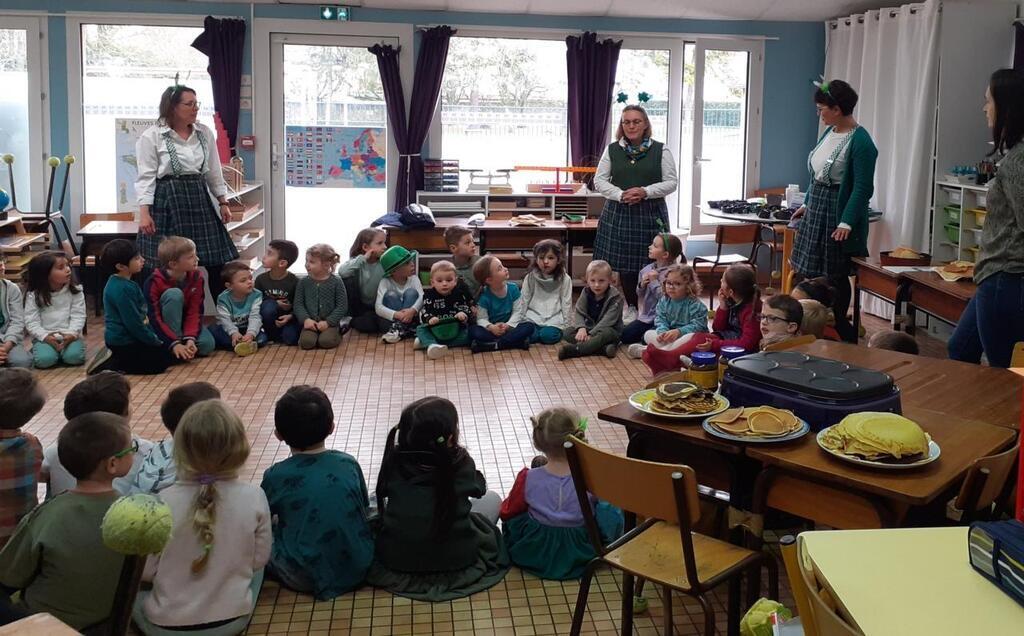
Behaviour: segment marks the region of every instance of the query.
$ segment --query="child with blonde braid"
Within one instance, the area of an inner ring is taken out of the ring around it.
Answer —
[[[523,468],[518,474],[512,489],[500,508],[504,534],[512,562],[524,570],[541,578],[559,580],[576,579],[581,576],[587,563],[596,556],[588,535],[563,444],[570,435],[583,440],[587,422],[570,408],[548,408],[532,418],[534,447],[545,455],[535,458],[533,468]],[[619,509],[605,502],[599,502],[591,496],[591,501],[605,545],[620,536],[623,530],[623,515]]]
[[[238,473],[249,456],[250,448],[242,422],[234,411],[222,400],[206,400],[193,405],[185,412],[174,434],[174,453],[178,474],[176,483],[161,492],[161,498],[171,508],[173,519],[172,538],[161,554],[150,557],[142,579],[153,583],[152,591],[139,593],[133,612],[134,620],[144,634],[164,633],[165,629],[196,634],[237,634],[244,630],[250,619],[262,584],[264,567],[270,556],[272,537],[270,512],[266,497],[260,486],[238,479]]]

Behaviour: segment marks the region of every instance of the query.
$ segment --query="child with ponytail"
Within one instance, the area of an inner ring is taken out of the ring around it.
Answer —
[[[263,578],[263,568],[269,559],[272,539],[269,507],[262,488],[238,479],[238,473],[249,455],[250,449],[242,422],[232,409],[222,400],[206,400],[193,405],[185,412],[174,434],[174,453],[178,474],[176,483],[161,492],[161,498],[171,509],[173,517],[172,538],[161,554],[150,557],[142,579],[153,583],[152,591],[139,593],[132,616],[143,634],[164,633],[162,628],[182,632],[213,634],[237,634],[244,630],[254,609]]]

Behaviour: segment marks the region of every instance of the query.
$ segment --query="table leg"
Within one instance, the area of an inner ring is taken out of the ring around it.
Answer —
[[[859,337],[861,321],[861,301],[858,271],[854,266],[853,308],[853,325],[854,331]]]
[[[791,263],[792,254],[795,238],[795,232],[787,226],[784,232],[783,247],[782,280],[781,285],[783,294],[789,294],[792,290],[793,285],[792,282],[794,275]]]
[[[893,329],[898,332],[905,321],[903,314],[903,306],[908,301],[911,287],[909,282],[903,281],[897,287],[897,292],[894,304]],[[912,333],[913,324],[908,325],[907,333]]]

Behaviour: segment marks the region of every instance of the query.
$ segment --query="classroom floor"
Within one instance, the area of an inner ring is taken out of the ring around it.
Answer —
[[[459,410],[461,439],[494,490],[505,496],[519,471],[536,453],[530,442],[529,416],[551,405],[568,405],[589,419],[588,436],[595,445],[616,452],[625,452],[626,437],[622,427],[596,420],[597,410],[620,401],[645,384],[651,376],[641,361],[628,359],[622,350],[614,360],[601,356],[558,362],[555,347],[535,346],[530,350],[473,355],[466,349],[432,362],[406,342],[385,346],[376,338],[350,333],[338,350],[309,352],[273,345],[246,359],[222,352],[154,377],[132,377],[133,429],[153,441],[165,436],[158,415],[160,401],[171,387],[199,378],[216,384],[246,423],[253,450],[241,477],[258,482],[265,468],[288,456],[288,448],[273,437],[273,404],[289,385],[305,383],[321,386],[333,400],[337,427],[327,446],[353,454],[362,466],[372,492],[387,431],[396,423],[404,403],[435,393],[452,400]],[[322,603],[266,581],[248,634],[567,634],[579,583],[542,581],[513,568],[503,583],[466,599],[434,604],[411,601],[369,587]],[[63,368],[39,373],[50,399],[41,414],[27,426],[46,445],[54,442],[63,423],[62,401],[69,388],[84,377],[82,369]],[[591,589],[584,634],[618,634],[621,578],[609,570],[602,570]],[[700,605],[681,594],[673,601],[676,634],[700,634],[703,625]],[[649,611],[636,617],[635,628],[639,634],[662,634],[663,607],[655,590],[648,589]],[[94,352],[102,338],[102,321],[90,316],[88,346]],[[719,631],[725,633],[725,588],[714,599]],[[918,336],[926,355],[945,350],[924,336]],[[868,333],[886,327],[882,320],[867,318]],[[793,607],[783,579],[782,601]]]

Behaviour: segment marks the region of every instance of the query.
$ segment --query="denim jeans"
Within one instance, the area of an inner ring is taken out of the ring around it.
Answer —
[[[164,321],[180,338],[183,330],[184,302],[184,294],[180,288],[175,287],[167,290],[160,296],[160,310]],[[201,327],[200,332],[196,340],[197,353],[200,357],[210,355],[215,348],[215,342],[213,336],[207,328]]]
[[[644,334],[649,330],[654,329],[654,323],[643,322],[639,320],[635,320],[625,326],[622,332],[621,339],[622,344],[631,344],[643,342]]]
[[[225,350],[233,350],[234,348],[231,337],[227,332],[219,323],[210,327],[210,331],[216,344],[217,348]],[[258,346],[262,347],[266,345],[268,341],[267,336],[261,329],[255,336],[255,340]],[[240,329],[241,335],[246,335],[246,329]]]
[[[281,327],[276,326],[276,320],[285,313],[279,307],[276,300],[271,298],[264,298],[260,308],[263,330],[269,340],[282,343],[289,346],[297,345],[301,330],[301,326],[293,314],[291,319]]]
[[[523,343],[529,341],[534,332],[536,327],[533,323],[521,323],[501,336],[496,336],[485,328],[478,325],[474,325],[470,327],[470,335],[473,340],[485,343],[497,342],[499,349],[517,348]]]
[[[978,285],[976,293],[969,303],[948,343],[948,351],[951,359],[978,364],[983,352],[992,367],[1009,368],[1014,343],[1024,341],[1024,274],[1013,274],[1001,272],[987,277]]]

